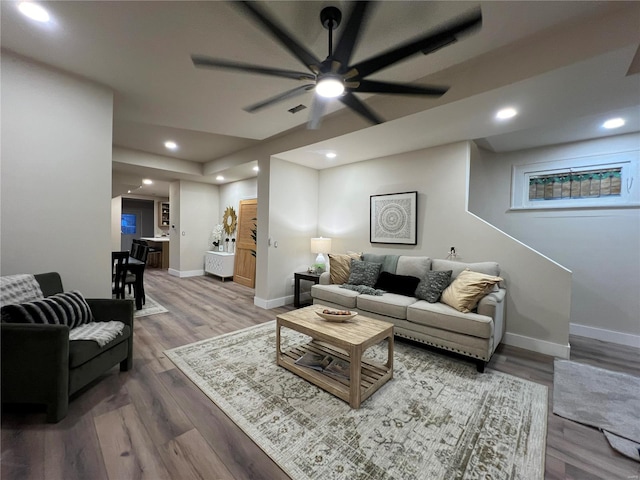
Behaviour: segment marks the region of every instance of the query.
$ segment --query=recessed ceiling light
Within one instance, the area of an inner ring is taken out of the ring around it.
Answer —
[[[510,108],[506,108],[499,110],[496,114],[496,118],[502,120],[512,118],[517,115],[518,112],[513,108],[509,107]]]
[[[337,156],[337,154],[333,152],[326,153],[326,158],[331,159],[336,158]]]
[[[253,168],[253,172],[254,171],[258,172],[259,171],[259,167],[258,166],[254,166]]]
[[[41,6],[35,3],[28,1],[23,1],[18,4],[18,8],[22,14],[33,20],[43,23],[49,22],[50,18],[49,13]]]
[[[143,184],[148,185],[154,184],[153,183],[153,181],[149,179],[143,179]]]
[[[216,178],[216,180],[220,181],[224,180],[224,177],[222,175],[218,175]]]
[[[613,118],[604,122],[602,125],[603,128],[610,129],[618,128],[624,125],[625,124],[625,120],[621,118]]]
[[[178,146],[174,141],[166,141],[164,144],[166,148],[171,150],[175,150],[179,147]]]

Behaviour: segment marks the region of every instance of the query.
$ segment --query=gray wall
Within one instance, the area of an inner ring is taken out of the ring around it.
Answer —
[[[572,333],[633,345],[640,346],[640,216],[638,208],[598,209],[579,209],[510,211],[510,193],[512,166],[635,150],[640,147],[640,134],[631,134],[556,146],[499,154],[477,149],[473,156],[470,186],[470,210],[527,244],[573,271],[573,293],[571,311]]]
[[[65,289],[78,289],[87,296],[110,297],[111,207],[111,156],[113,104],[113,93],[105,88],[41,66],[4,52],[1,56],[1,137],[2,174],[1,179],[1,275],[60,271]]]
[[[169,273],[175,276],[183,277],[200,275],[204,275],[204,256],[209,247],[210,235],[220,208],[219,203],[219,186],[187,181],[175,181],[170,184],[171,224],[169,229],[170,237],[170,266]]]
[[[306,268],[313,256],[309,251],[309,237],[314,234],[333,238],[333,252],[342,253],[348,250],[413,255],[426,255],[436,258],[445,258],[451,245],[456,246],[462,261],[470,262],[492,260],[500,263],[507,287],[507,318],[505,343],[563,357],[568,356],[568,343],[571,293],[571,272],[466,211],[467,189],[470,148],[469,142],[457,144],[405,153],[324,170],[318,172],[272,158],[269,185],[269,229],[267,236],[279,241],[279,246],[260,244],[258,253],[264,279],[260,275],[256,293],[267,306],[287,298],[289,281],[297,269]],[[418,190],[418,246],[372,245],[369,241],[369,201],[372,194]],[[268,253],[266,266],[262,265],[261,247]]]

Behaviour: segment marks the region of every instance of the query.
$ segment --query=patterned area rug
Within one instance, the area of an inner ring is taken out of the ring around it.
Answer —
[[[355,411],[344,402],[275,364],[275,321],[166,351],[167,356],[293,479],[397,480],[428,479],[542,479],[544,474],[547,415],[547,387],[492,370],[478,375],[474,365],[399,342],[395,344],[394,377]],[[292,346],[307,342],[308,337],[283,328],[283,345]],[[386,344],[371,347],[364,355],[382,363],[386,356]]]
[[[145,302],[143,305],[141,310],[135,310],[135,300],[133,295],[125,293],[125,299],[129,299],[134,301],[134,318],[143,317],[156,314],[168,312],[168,310],[157,302],[147,294],[145,296]]]
[[[638,410],[640,394],[640,377],[607,370],[576,362],[556,359],[554,365],[553,413],[571,420],[598,428],[602,431],[612,447],[624,455],[640,462],[640,423],[638,419]]]

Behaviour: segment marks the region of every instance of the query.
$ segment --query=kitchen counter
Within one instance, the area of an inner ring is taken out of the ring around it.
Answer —
[[[169,269],[169,249],[170,236],[164,237],[141,237],[141,240],[147,241],[149,245],[157,248],[161,249],[161,263],[160,267],[163,269]]]

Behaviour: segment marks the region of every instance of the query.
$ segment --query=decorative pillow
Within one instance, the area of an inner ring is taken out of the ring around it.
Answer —
[[[70,329],[83,324],[89,323],[93,321],[93,316],[89,306],[83,296],[79,291],[73,291],[53,295],[45,298],[20,304],[6,305],[2,307],[2,322],[21,323],[59,324],[69,326]]]
[[[365,285],[370,287],[374,287],[380,271],[381,265],[380,263],[373,263],[352,259],[351,262],[351,268],[349,277],[347,283],[353,285]]]
[[[330,280],[331,284],[346,284],[349,278],[351,262],[352,259],[360,260],[362,257],[362,253],[350,252],[346,254],[329,254],[330,270]]]
[[[484,274],[465,269],[457,277],[442,293],[442,302],[464,313],[467,313],[474,309],[480,299],[493,290],[494,286],[504,279],[500,277]]]
[[[384,271],[380,273],[380,274],[375,284],[374,288],[387,291],[387,292],[413,297],[420,280],[419,278],[413,276],[392,274]]]
[[[420,282],[415,291],[415,296],[420,299],[425,300],[430,303],[436,303],[439,299],[442,293],[450,284],[451,280],[452,270],[446,271],[428,271],[425,276]]]

